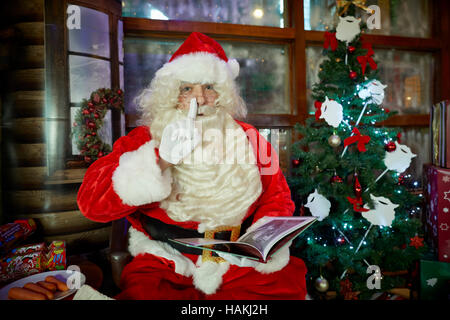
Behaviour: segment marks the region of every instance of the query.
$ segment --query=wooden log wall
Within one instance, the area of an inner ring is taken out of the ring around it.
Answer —
[[[0,69],[7,74],[8,81],[3,85],[6,90],[2,94],[2,136],[5,137],[2,142],[2,160],[3,204],[2,209],[3,223],[22,218],[33,218],[38,223],[38,235],[48,241],[59,239],[66,240],[69,252],[77,252],[88,251],[95,247],[108,246],[111,225],[96,223],[85,218],[78,209],[76,202],[76,195],[85,170],[77,170],[48,174],[47,159],[45,103],[45,39],[44,0],[16,0],[4,5],[3,10],[7,12],[7,22],[0,34],[9,39],[9,46],[2,46],[0,52]]]

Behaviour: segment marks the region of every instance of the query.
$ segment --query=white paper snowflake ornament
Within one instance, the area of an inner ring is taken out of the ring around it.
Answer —
[[[377,197],[371,194],[370,196],[374,203],[375,208],[370,210],[366,212],[362,212],[362,216],[372,224],[380,226],[387,226],[385,227],[391,226],[393,221],[395,218],[395,210],[399,205],[393,203],[388,199],[384,197]],[[367,204],[363,207],[366,209],[370,209]]]
[[[328,217],[330,211],[331,205],[330,201],[327,199],[322,195],[318,193],[317,189],[315,189],[315,192],[310,194],[308,197],[306,206],[305,207],[309,208],[310,211],[313,216],[318,218],[318,221],[321,221],[327,217]]]
[[[403,173],[407,169],[410,167],[411,161],[417,154],[412,153],[410,148],[408,146],[399,144],[398,142],[395,142],[396,147],[395,151],[390,152],[386,151],[384,161],[384,163],[389,170],[393,170],[399,173]]]
[[[336,32],[336,38],[341,41],[346,42],[347,44],[353,41],[357,35],[361,33],[360,24],[361,20],[360,18],[358,19],[352,16],[348,16],[346,17],[339,17],[340,20],[337,27]]]
[[[342,105],[335,101],[331,100],[329,100],[327,96],[322,104],[321,109],[321,114],[320,119],[325,119],[326,123],[335,128],[337,128],[343,120],[343,109]]]
[[[383,85],[380,81],[376,80],[374,80],[364,86],[358,93],[359,97],[362,99],[366,99],[371,98],[371,102],[380,105],[382,104],[385,96],[384,92],[387,87],[387,85]]]

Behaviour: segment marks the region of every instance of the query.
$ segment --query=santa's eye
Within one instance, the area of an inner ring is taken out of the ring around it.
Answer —
[[[205,84],[205,89],[208,90],[214,90],[214,86],[210,84],[206,85]]]
[[[191,88],[193,87],[188,86],[185,86],[181,87],[180,91],[184,93],[187,92],[188,92],[193,89]]]

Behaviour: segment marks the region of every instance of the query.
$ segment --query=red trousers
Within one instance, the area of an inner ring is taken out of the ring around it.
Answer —
[[[175,273],[175,266],[172,261],[149,254],[139,254],[122,270],[121,283],[122,292],[115,297],[116,299],[129,300],[202,300],[206,299],[215,300],[304,300],[306,295],[306,285],[305,276],[307,271],[304,262],[299,258],[291,257],[288,265],[281,270],[270,274],[263,274],[250,267],[239,267],[231,264],[229,269],[223,276],[223,282],[214,294],[207,295],[196,289],[191,278]],[[192,261],[198,256],[191,256]]]

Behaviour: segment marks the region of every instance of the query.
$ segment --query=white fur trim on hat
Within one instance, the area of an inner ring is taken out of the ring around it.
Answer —
[[[113,189],[122,200],[124,204],[132,206],[137,206],[160,201],[168,197],[171,192],[172,179],[170,170],[166,170],[162,173],[157,161],[155,151],[156,144],[153,140],[144,144],[136,150],[122,154],[119,160],[119,165],[114,172],[112,177],[113,185]]]
[[[162,68],[158,70],[155,76],[158,77],[168,77],[191,83],[225,83],[234,80],[237,76],[239,72],[239,63],[235,60],[228,60],[228,63],[216,56],[212,54],[204,52],[198,52],[196,53],[186,54],[177,58],[172,61],[165,64]]]

